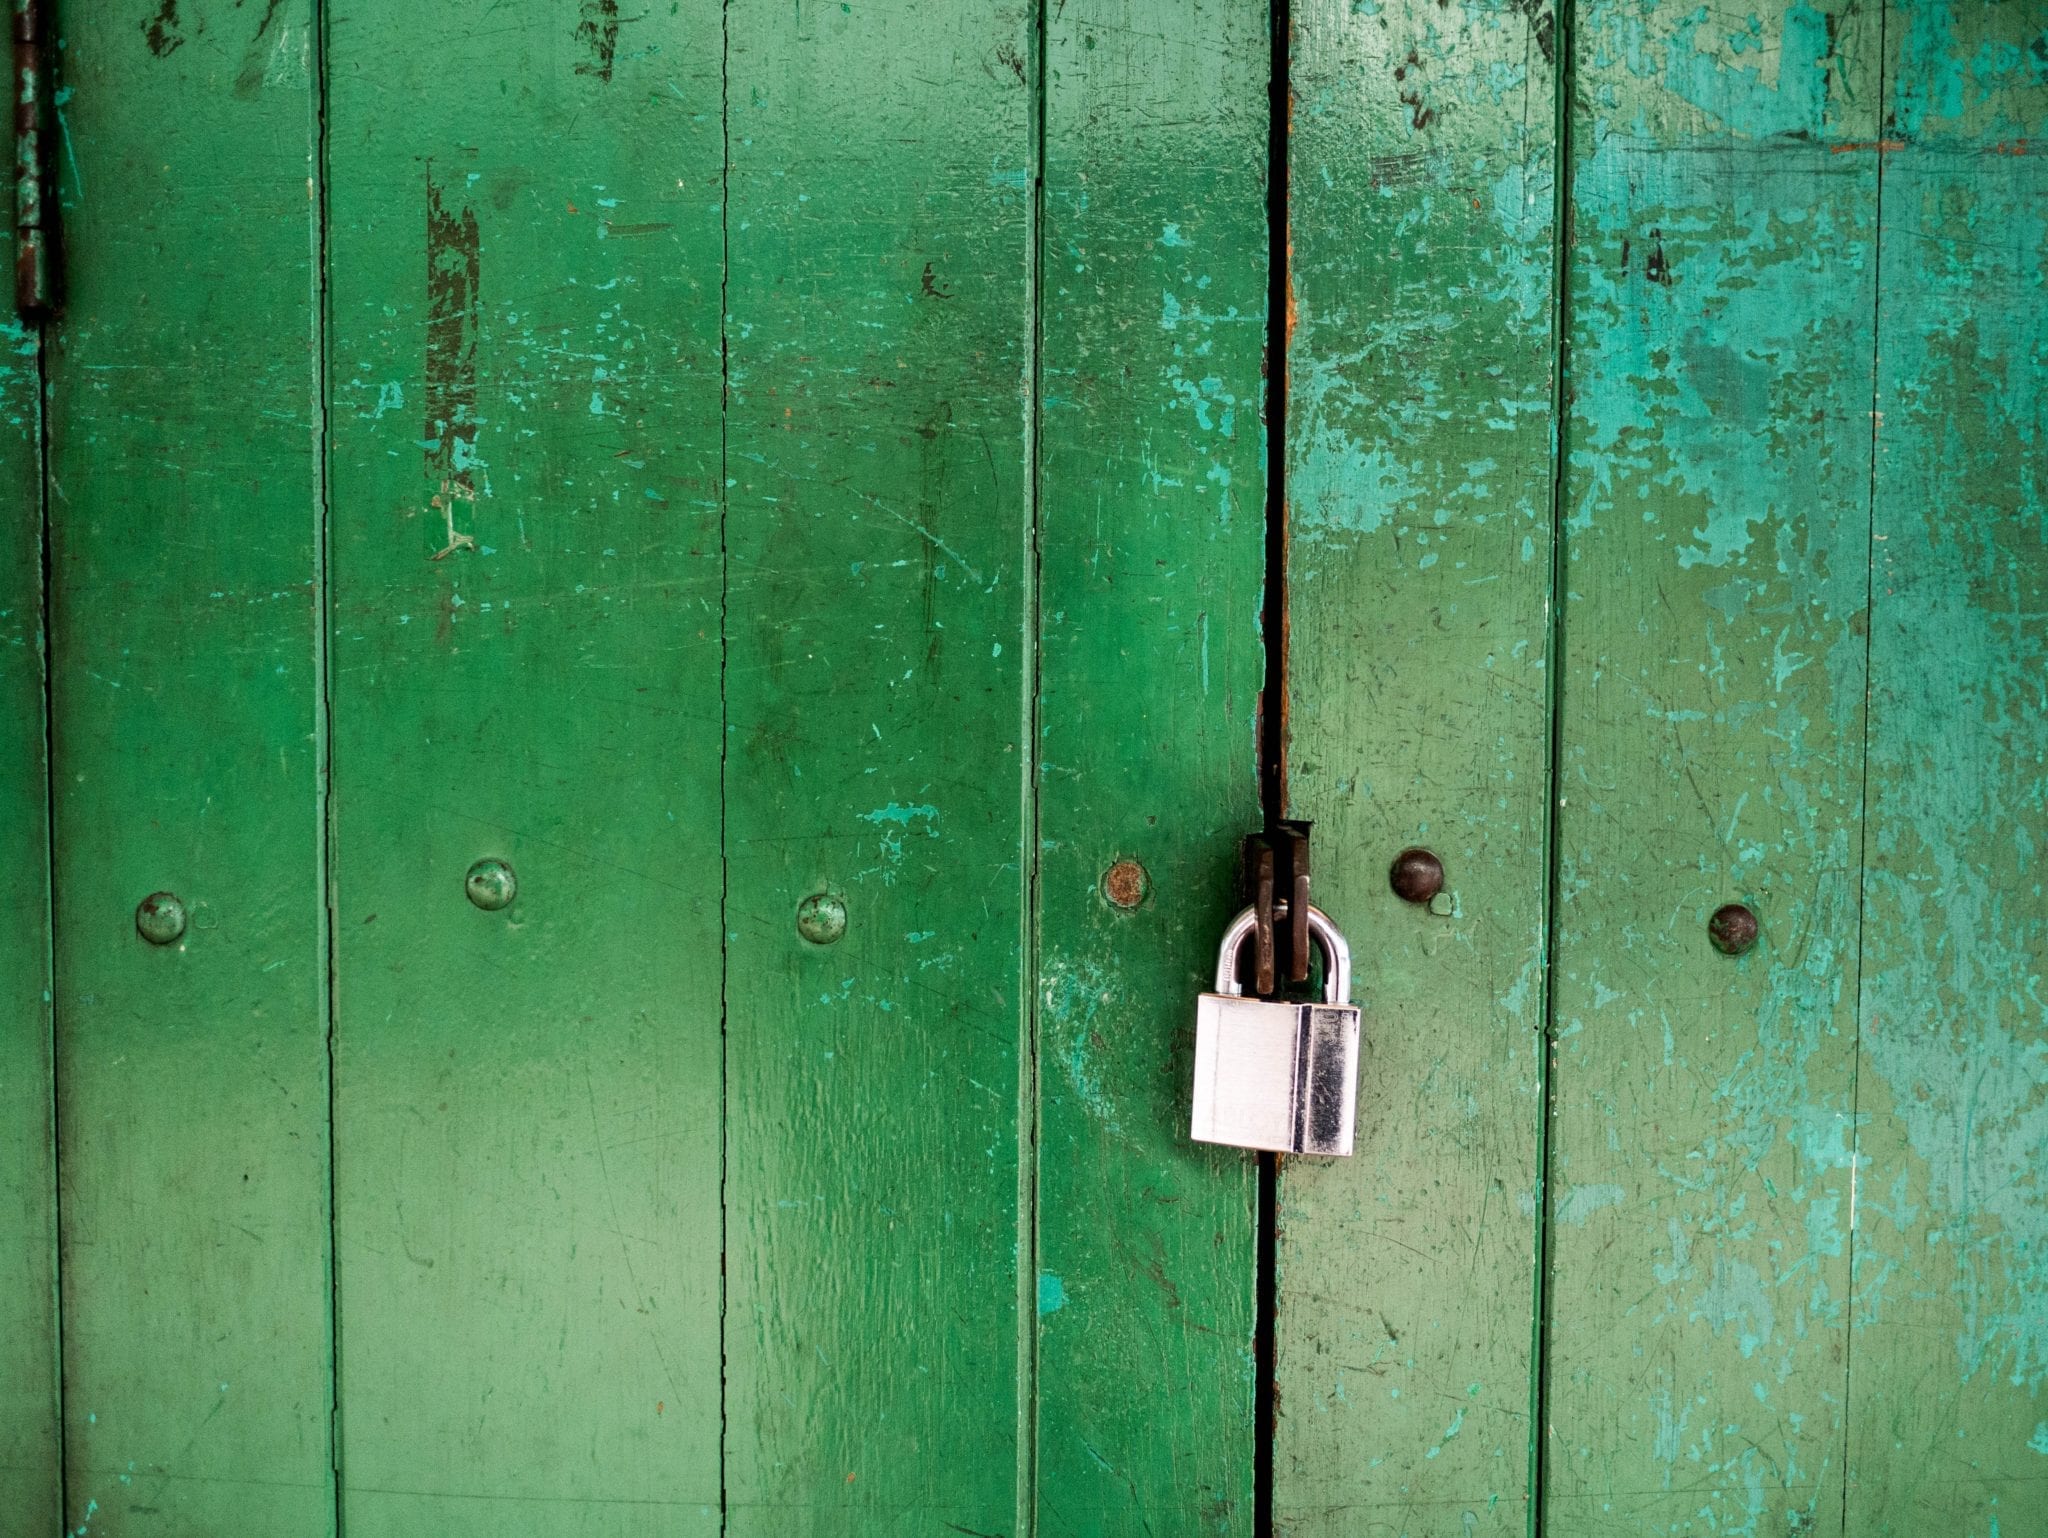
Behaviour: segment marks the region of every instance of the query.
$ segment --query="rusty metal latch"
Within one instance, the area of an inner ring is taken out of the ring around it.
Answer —
[[[1243,898],[1253,916],[1253,994],[1262,997],[1273,996],[1285,984],[1298,984],[1309,979],[1311,927],[1309,835],[1312,823],[1300,819],[1279,819],[1263,832],[1246,836],[1242,844]]]
[[[39,0],[12,0],[13,24],[15,175],[15,294],[18,317],[25,322],[41,321],[55,310],[57,301],[53,255],[54,209],[48,194],[50,186],[46,153],[45,108],[47,81]]]

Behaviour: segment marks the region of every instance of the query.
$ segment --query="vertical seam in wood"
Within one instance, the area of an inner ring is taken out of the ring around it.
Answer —
[[[1269,826],[1288,815],[1286,772],[1290,622],[1287,581],[1289,530],[1286,472],[1289,345],[1291,341],[1292,291],[1289,167],[1291,103],[1291,14],[1289,0],[1270,0],[1267,177],[1268,292],[1264,354],[1265,390],[1263,425],[1265,437],[1265,560],[1262,623],[1266,668],[1259,711],[1258,791]]]
[[[1286,751],[1289,675],[1287,443],[1286,434],[1292,280],[1288,158],[1291,105],[1291,13],[1288,0],[1270,0],[1267,162],[1267,305],[1264,354],[1265,524],[1262,618],[1265,669],[1258,718],[1255,777],[1266,826],[1275,827],[1287,816]],[[1253,1531],[1256,1538],[1271,1538],[1275,1519],[1275,1449],[1278,1409],[1278,1226],[1280,1157],[1270,1152],[1257,1155],[1254,1299]]]
[[[68,1508],[67,1436],[64,1409],[62,1143],[56,991],[56,800],[51,602],[54,593],[50,485],[50,389],[48,354],[53,321],[45,315],[35,325],[37,508],[39,550],[38,637],[42,692],[45,837],[44,967],[47,1092],[46,1134],[50,1167],[51,1224],[48,1235],[51,1253],[50,1308],[56,1491],[56,1507],[63,1533],[72,1531]],[[46,82],[54,95],[55,80]]]
[[[1019,1258],[1016,1271],[1018,1422],[1015,1521],[1018,1538],[1031,1538],[1036,1531],[1038,1380],[1037,1272],[1039,1251],[1038,1164],[1040,1117],[1038,1084],[1040,961],[1039,715],[1042,686],[1040,607],[1043,560],[1041,544],[1044,254],[1048,99],[1047,56],[1047,0],[1041,0],[1033,9],[1033,79],[1028,102],[1032,189],[1027,215],[1028,401],[1024,426],[1027,491],[1023,563],[1029,575],[1022,597],[1021,627],[1028,651],[1028,666],[1022,669],[1020,769],[1020,844],[1023,875],[1019,1004],[1017,1233]]]
[[[728,1031],[730,896],[728,765],[731,728],[728,695],[730,649],[729,438],[731,391],[729,310],[731,161],[730,110],[730,0],[722,0],[720,11],[720,255],[718,328],[720,383],[718,522],[719,550],[719,904],[719,1227],[720,1253],[718,1311],[719,1367],[718,1441],[719,1533],[726,1532],[729,1524],[728,1457],[729,1352],[727,1334],[729,1247],[728,1180],[731,1130]]]
[[[1534,1213],[1528,1472],[1529,1490],[1525,1531],[1533,1538],[1543,1534],[1545,1486],[1548,1472],[1546,1418],[1549,1396],[1550,1293],[1547,1287],[1552,1221],[1549,1181],[1550,1135],[1554,1119],[1555,975],[1559,943],[1560,873],[1560,820],[1557,814],[1562,774],[1565,604],[1568,585],[1566,506],[1570,396],[1570,288],[1573,229],[1575,0],[1558,0],[1555,16],[1556,57],[1553,110],[1552,443],[1552,480],[1549,497],[1549,597],[1545,660],[1548,689],[1546,718],[1547,756],[1543,836],[1545,888],[1541,911],[1543,958],[1537,1072]]]
[[[341,1465],[341,1414],[336,1079],[338,992],[334,872],[335,822],[332,725],[333,681],[330,645],[332,526],[329,467],[330,209],[327,8],[323,0],[313,0],[309,44],[312,55],[314,192],[313,267],[313,450],[314,506],[313,659],[317,691],[314,729],[318,817],[315,861],[320,896],[318,949],[321,954],[325,1043],[327,1183],[327,1292],[328,1454],[332,1486],[331,1531],[339,1536],[344,1522]]]
[[[1878,480],[1882,290],[1883,185],[1886,154],[1875,153],[1872,241],[1869,466],[1866,535],[1865,647],[1859,779],[1855,1005],[1852,1019],[1849,1102],[1850,1195],[1845,1276],[1846,1297],[1842,1342],[1841,1534],[1849,1534],[1850,1460],[1854,1423],[1851,1389],[1856,1296],[1857,1187],[1860,1177],[1860,1082],[1864,993],[1864,950],[1868,903],[1870,707],[1874,673],[1876,524]],[[1877,33],[1878,83],[1874,128],[1879,143],[1887,139],[1886,102],[1890,65],[1886,34],[1890,4],[1879,0]]]

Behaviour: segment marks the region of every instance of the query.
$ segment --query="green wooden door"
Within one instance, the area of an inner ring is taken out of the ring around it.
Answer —
[[[2028,0],[1775,0],[1733,13],[1653,0],[1076,0],[1028,5],[484,0],[45,0],[48,192],[62,219],[63,308],[11,324],[0,361],[0,691],[18,728],[0,762],[0,824],[11,831],[0,1044],[0,1535],[472,1534],[2019,1534],[2048,1529],[2048,1124],[2043,997],[2048,521],[2040,488],[2048,343],[2048,19]],[[1368,1027],[1356,1158],[1273,1162],[1186,1140],[1192,1006],[1236,897],[1237,838],[1275,811],[1316,819],[1318,901],[1349,930]],[[1386,880],[1403,847],[1438,853],[1446,889],[1411,905]],[[1722,955],[1707,919],[1730,902],[1757,914],[1757,943]]]
[[[1292,1164],[1281,1174],[1276,1519],[1291,1533],[2007,1534],[2048,1529],[2043,1077],[2042,679],[2048,558],[2039,473],[2048,318],[2040,131],[2048,108],[2048,19],[2035,5],[1911,0],[1737,7],[1589,0],[1571,7],[1299,4],[1294,17],[1289,450],[1293,799],[1344,842],[1323,852],[1326,904],[1348,920],[1377,1027],[1360,1103],[1380,1109],[1351,1164]],[[1426,910],[1389,895],[1384,862],[1406,843],[1436,848],[1450,882]],[[1719,954],[1707,921],[1731,902],[1757,914],[1762,936],[1744,955]]]

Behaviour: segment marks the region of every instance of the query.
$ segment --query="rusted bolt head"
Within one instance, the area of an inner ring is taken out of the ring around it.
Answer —
[[[823,946],[833,944],[845,934],[847,920],[847,911],[843,901],[832,893],[815,893],[803,899],[797,907],[796,923],[799,934],[810,943]]]
[[[1739,955],[1747,951],[1755,944],[1760,932],[1759,922],[1754,912],[1745,904],[1731,903],[1718,908],[1708,920],[1710,940],[1717,950],[1726,955]]]
[[[1121,909],[1134,909],[1144,901],[1149,891],[1149,877],[1143,866],[1133,858],[1118,859],[1104,873],[1101,883],[1103,894],[1112,905]]]
[[[1397,896],[1408,902],[1419,904],[1427,904],[1443,890],[1446,875],[1441,861],[1429,850],[1417,846],[1401,850],[1392,863],[1389,874],[1390,885]]]
[[[160,890],[145,897],[137,907],[135,918],[136,929],[141,937],[153,945],[166,946],[177,942],[186,932],[188,921],[187,909],[175,894]]]
[[[502,910],[511,904],[517,893],[517,880],[512,868],[502,860],[487,857],[474,863],[465,875],[465,889],[469,899],[478,909],[489,912]]]

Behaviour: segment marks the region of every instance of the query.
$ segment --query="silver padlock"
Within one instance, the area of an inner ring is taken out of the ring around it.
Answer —
[[[1350,1003],[1350,957],[1347,941],[1323,912],[1308,909],[1310,931],[1324,958],[1325,1000],[1321,1003],[1268,1002],[1244,997],[1237,977],[1239,952],[1255,930],[1256,914],[1249,906],[1227,927],[1219,950],[1214,992],[1201,994],[1198,1004],[1191,1136],[1198,1141],[1287,1153],[1346,1156],[1353,1152],[1362,1010]]]

